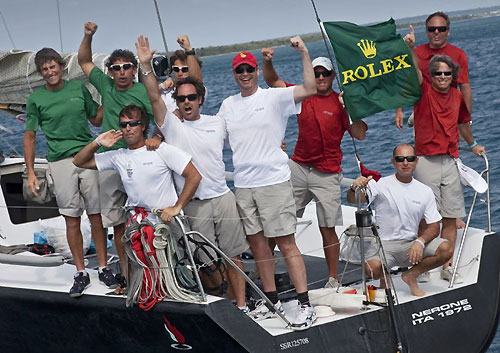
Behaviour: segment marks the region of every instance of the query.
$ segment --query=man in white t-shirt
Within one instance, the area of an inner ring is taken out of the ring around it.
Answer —
[[[128,105],[120,112],[119,123],[121,131],[110,130],[100,135],[92,142],[75,155],[73,162],[78,167],[101,170],[115,170],[119,173],[128,197],[127,206],[145,207],[146,211],[159,207],[162,211],[161,218],[164,222],[170,222],[193,196],[202,177],[191,162],[191,156],[176,147],[162,143],[156,151],[148,151],[145,146],[145,133],[147,132],[148,118],[143,109],[134,105]],[[108,148],[112,146],[123,137],[129,147],[97,154],[96,153],[101,145]],[[173,174],[182,175],[186,181],[178,197],[174,186]],[[149,214],[147,218],[156,224],[156,216]]]
[[[241,253],[249,248],[237,210],[234,195],[226,185],[225,174],[225,168],[222,155],[226,131],[223,118],[200,114],[200,106],[204,103],[205,89],[202,83],[191,77],[187,77],[177,81],[173,97],[177,102],[177,107],[183,121],[174,115],[162,99],[158,90],[156,81],[152,75],[144,75],[142,81],[145,85],[152,105],[155,121],[166,140],[170,145],[174,145],[191,154],[193,163],[202,176],[200,184],[192,199],[185,205],[184,212],[187,217],[192,230],[198,231],[212,241],[244,271],[240,258]],[[228,278],[239,308],[248,311],[245,301],[245,280],[234,267],[228,265]],[[142,72],[148,72],[151,68],[151,59],[154,53],[150,50],[147,38],[140,36],[136,44],[138,56],[141,63]],[[182,176],[175,175],[175,183],[178,191],[182,190],[185,180]],[[203,262],[207,262],[209,259],[201,253]],[[212,258],[217,258],[216,252],[211,252]]]
[[[258,87],[258,78],[259,70],[256,58],[249,52],[238,53],[233,59],[232,66],[234,78],[240,89],[240,94],[229,97],[223,101],[219,114],[225,121],[230,146],[233,152],[234,180],[236,200],[247,236],[265,292],[278,311],[283,311],[282,307],[277,295],[274,277],[274,259],[268,244],[268,238],[273,238],[282,254],[295,287],[300,305],[298,315],[292,324],[292,329],[301,330],[309,328],[317,317],[309,302],[305,266],[300,252],[295,242],[296,212],[288,164],[288,156],[281,148],[289,116],[299,113],[302,101],[316,93],[315,77],[307,48],[299,37],[293,37],[290,43],[302,56],[304,83],[293,87],[262,89]],[[262,301],[251,314],[255,319],[273,317],[270,310]]]
[[[395,174],[382,178],[377,183],[370,177],[361,176],[356,179],[347,194],[347,201],[355,202],[354,188],[363,188],[367,190],[360,196],[366,202],[366,195],[375,205],[376,222],[386,257],[388,269],[395,266],[406,267],[413,266],[402,274],[402,278],[408,285],[414,296],[422,296],[426,294],[418,287],[417,278],[420,274],[440,266],[450,259],[452,255],[452,250],[448,241],[438,237],[440,229],[439,225],[441,218],[437,208],[433,192],[429,187],[413,178],[413,173],[418,163],[418,158],[413,146],[406,144],[397,145],[393,152],[392,163],[396,170]],[[381,279],[381,286],[385,286],[384,275],[380,259],[378,254],[368,258],[366,264],[367,272],[372,274],[372,278]],[[419,223],[423,219],[427,225],[424,230],[419,233]]]

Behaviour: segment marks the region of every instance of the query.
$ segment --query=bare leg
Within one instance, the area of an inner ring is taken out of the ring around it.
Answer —
[[[417,278],[421,273],[425,272],[444,264],[450,259],[453,254],[449,242],[443,242],[438,248],[434,256],[424,258],[421,262],[403,273],[401,279],[409,286],[411,291],[414,296],[424,296],[425,292],[418,287]]]
[[[274,276],[274,272],[275,268],[274,262],[272,254],[267,238],[265,238],[262,231],[253,235],[247,236],[247,240],[249,244],[254,257],[256,266],[259,273],[260,278],[262,282],[264,291],[267,292],[276,291]]]
[[[230,265],[227,265],[228,271],[228,279],[234,295],[236,299],[237,306],[242,307],[246,305],[245,296],[245,280],[237,270]],[[240,256],[235,256],[231,258],[240,269],[244,272],[244,266],[240,259]]]
[[[91,225],[92,237],[96,250],[98,262],[99,267],[103,267],[107,265],[107,246],[106,236],[103,227],[102,223],[101,214],[95,214],[91,215],[88,215]]]
[[[334,227],[330,228],[326,227],[319,227],[323,240],[323,245],[325,257],[327,263],[328,273],[329,277],[337,278],[337,271],[339,259],[340,249],[338,237]]]
[[[442,220],[441,238],[446,239],[449,241],[449,245],[451,249],[452,255],[453,255],[454,250],[457,236],[456,219],[457,218],[447,218],[443,217]],[[452,257],[450,257],[450,261],[446,262],[443,266],[444,269],[452,265]]]
[[[295,242],[294,234],[284,236],[276,237],[276,242],[279,249],[283,255],[288,271],[293,282],[297,293],[307,292],[307,278],[305,266],[302,256]],[[274,275],[273,278],[274,281]]]
[[[83,245],[83,241],[81,232],[80,227],[80,223],[81,217],[76,217],[64,216],[65,221],[66,225],[66,234],[69,247],[74,260],[77,271],[85,270],[84,262]]]
[[[126,260],[125,245],[122,241],[122,237],[124,233],[125,229],[125,224],[120,224],[113,227],[114,229],[114,241],[115,245],[120,261],[121,270],[123,275],[125,276],[127,272]]]

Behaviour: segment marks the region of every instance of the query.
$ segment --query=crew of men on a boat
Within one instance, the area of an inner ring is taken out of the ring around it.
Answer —
[[[342,225],[341,197],[342,161],[341,141],[345,131],[358,140],[365,139],[367,126],[362,120],[351,124],[340,95],[331,88],[336,74],[329,58],[319,57],[311,61],[308,50],[299,36],[290,39],[291,45],[301,56],[304,82],[295,85],[282,80],[273,68],[274,49],[262,48],[263,75],[270,89],[258,87],[259,65],[252,52],[240,52],[232,60],[232,73],[241,93],[225,98],[216,116],[201,114],[201,108],[207,97],[199,61],[186,34],[177,38],[181,48],[171,58],[172,77],[158,85],[151,66],[153,55],[147,37],[139,36],[136,43],[137,57],[128,50],[116,49],[107,60],[107,75],[92,62],[92,39],[97,30],[97,24],[86,22],[78,55],[79,64],[91,83],[102,96],[102,107],[98,106],[82,82],[62,80],[64,61],[56,51],[45,48],[36,53],[35,64],[46,83],[31,94],[27,103],[27,119],[24,146],[29,188],[36,195],[39,184],[34,173],[35,134],[40,126],[47,139],[49,170],[54,180],[57,203],[66,223],[68,241],[77,270],[69,295],[80,297],[91,282],[84,265],[80,219],[85,208],[90,220],[99,263],[98,278],[102,284],[119,292],[126,288],[127,280],[122,274],[113,274],[106,264],[107,253],[104,227],[112,227],[123,274],[127,273],[124,245],[121,241],[130,206],[142,207],[152,222],[172,222],[173,218],[183,212],[191,228],[205,235],[215,243],[243,270],[240,255],[250,247],[266,295],[275,306],[273,311],[261,300],[251,312],[245,301],[245,281],[236,269],[228,265],[227,278],[232,298],[239,309],[256,320],[275,317],[275,311],[284,312],[277,292],[274,275],[274,246],[279,249],[295,287],[299,308],[291,327],[297,330],[308,329],[316,319],[316,313],[309,302],[306,269],[294,237],[297,217],[302,217],[306,205],[314,199],[328,272],[325,288],[338,287],[339,240],[334,227]],[[423,98],[414,106],[415,147],[406,144],[395,147],[392,160],[396,173],[377,182],[362,176],[356,179],[347,197],[353,202],[355,189],[363,189],[359,196],[374,201],[384,247],[389,259],[384,267],[379,257],[367,259],[367,272],[387,286],[385,266],[414,266],[402,275],[414,296],[425,295],[417,283],[424,272],[444,264],[441,277],[447,280],[456,237],[455,221],[465,215],[462,188],[453,158],[458,156],[459,132],[477,156],[486,151],[473,138],[469,122],[472,103],[465,52],[447,43],[450,27],[448,17],[440,12],[429,16],[426,22],[429,43],[413,50],[415,39],[413,30],[404,38],[417,64]],[[291,159],[282,148],[288,118],[295,114],[298,119],[298,140]],[[226,140],[233,153],[235,194],[226,185],[222,151]],[[87,121],[102,128],[102,134],[93,140]],[[210,270],[201,275],[207,287],[211,285]],[[402,128],[402,111],[398,111],[395,120],[398,128]],[[150,120],[155,122],[151,137],[147,138]],[[154,208],[161,209],[161,218],[149,213]],[[142,83],[133,81],[139,71]]]

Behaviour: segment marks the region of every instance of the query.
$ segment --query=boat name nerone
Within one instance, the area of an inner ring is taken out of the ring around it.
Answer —
[[[467,299],[463,299],[458,301],[444,304],[428,309],[423,310],[419,312],[412,313],[412,323],[415,327],[415,325],[422,324],[440,318],[448,317],[463,312],[467,311],[472,310],[472,306]]]
[[[379,63],[371,63],[364,66],[359,66],[355,69],[342,71],[343,79],[343,85],[359,80],[363,80],[380,76],[385,75],[398,70],[410,68],[413,66],[411,64],[405,61],[408,57],[408,54],[403,54],[397,56],[392,59],[387,59],[379,61]],[[375,69],[375,64],[378,66]]]
[[[306,336],[305,338],[301,338],[286,342],[282,343],[280,343],[280,348],[281,350],[285,350],[291,348],[293,348],[304,345],[309,344],[309,340]]]

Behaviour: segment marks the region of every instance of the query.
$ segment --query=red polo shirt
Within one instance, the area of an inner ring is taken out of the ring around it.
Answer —
[[[430,83],[431,81],[429,70],[429,62],[434,55],[448,55],[454,62],[454,63],[459,65],[458,79],[453,82],[453,87],[457,87],[457,84],[469,83],[468,59],[465,52],[461,49],[448,43],[442,48],[434,49],[428,44],[423,44],[415,48],[416,53],[419,61],[418,65],[422,73],[425,80]]]
[[[325,96],[317,94],[302,101],[302,106],[301,113],[297,116],[298,122],[298,137],[294,152],[291,158],[298,164],[310,166],[322,172],[331,173],[338,173],[342,172],[341,163],[343,155],[340,147],[341,141],[345,131],[349,131],[349,121],[346,113],[338,99],[338,94],[333,91],[330,94]],[[292,85],[286,83],[287,87]]]
[[[449,155],[453,157],[458,157],[458,151],[459,135],[458,124],[470,122],[471,117],[464,100],[461,92],[452,86],[447,93],[441,93],[433,89],[431,85],[424,80],[421,85],[422,93],[422,99],[414,105],[415,123],[414,122],[415,138],[415,146],[417,155]]]

